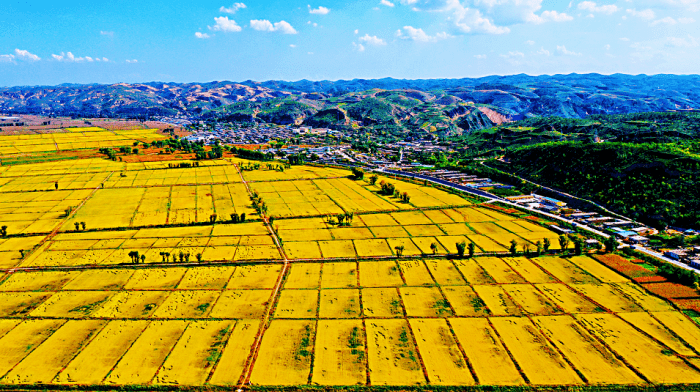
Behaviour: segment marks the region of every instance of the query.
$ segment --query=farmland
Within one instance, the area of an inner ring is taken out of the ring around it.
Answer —
[[[256,388],[290,386],[499,386],[534,387],[560,385],[569,387],[700,383],[700,328],[675,306],[592,257],[561,254],[528,257],[508,254],[511,241],[534,248],[537,241],[551,239],[551,251],[559,250],[557,236],[533,217],[496,211],[476,200],[417,183],[379,177],[411,195],[408,201],[381,192],[380,185],[353,179],[345,169],[297,165],[283,171],[268,169],[248,170],[246,161],[233,158],[204,161],[198,166],[174,169],[167,161],[133,163],[91,159],[0,167],[0,218],[9,233],[0,240],[0,386],[96,385],[106,389],[181,386],[203,388]],[[456,243],[474,244],[474,257],[458,257]]]

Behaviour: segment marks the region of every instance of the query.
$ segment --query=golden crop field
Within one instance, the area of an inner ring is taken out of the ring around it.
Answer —
[[[241,170],[247,162],[236,158],[205,161],[197,168],[172,168],[167,161],[132,163],[90,159],[0,167],[0,223],[7,226],[8,235],[0,238],[0,385],[13,388],[75,385],[105,388],[246,388],[365,386],[455,386],[569,387],[700,383],[700,330],[694,321],[668,302],[588,256],[512,256],[507,252],[512,239],[521,248],[549,238],[552,250],[558,250],[558,236],[524,214],[507,215],[475,200],[422,184],[381,177],[412,196],[409,202],[381,194],[379,186],[349,178],[348,170],[316,166],[294,166],[285,170]],[[457,243],[473,244],[476,257],[456,257]],[[103,131],[82,129],[70,143],[89,143],[78,138],[100,136]],[[135,138],[149,138],[147,131],[120,134]]]

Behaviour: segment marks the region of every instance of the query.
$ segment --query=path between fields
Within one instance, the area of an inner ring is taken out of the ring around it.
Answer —
[[[239,381],[237,390],[241,391],[244,386],[248,385],[263,336],[265,332],[284,277],[289,267],[289,261],[280,243],[276,233],[271,226],[268,218],[262,211],[260,214],[264,223],[273,239],[280,255],[283,257],[283,267],[279,275],[265,311],[265,314],[260,326],[254,342],[252,346],[243,372]],[[249,197],[252,197],[252,193],[248,184],[238,166],[234,165],[248,193]]]
[[[64,220],[50,233],[43,239],[26,255],[21,259],[23,260],[27,259],[43,246],[47,241],[49,241],[55,237],[63,226],[63,225],[67,223],[71,217],[75,215],[86,202],[100,189],[102,189],[102,185],[100,185],[93,190],[90,195],[85,198],[79,205],[72,210],[70,214],[66,216]],[[115,171],[112,171],[103,181],[103,183],[109,179]],[[14,272],[19,268],[13,268],[7,271],[9,274]]]

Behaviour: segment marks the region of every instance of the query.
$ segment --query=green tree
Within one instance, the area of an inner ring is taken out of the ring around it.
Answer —
[[[395,247],[397,257],[401,257],[405,248],[405,246],[401,245]]]
[[[513,256],[517,255],[518,251],[518,244],[516,240],[514,239],[510,241],[510,246],[509,250],[512,256]]]
[[[80,229],[80,223],[78,222],[74,222],[75,230],[75,231],[79,231]]]
[[[468,245],[468,254],[470,258],[472,258],[474,257],[475,249],[475,244],[472,242],[471,241]]]
[[[615,237],[612,235],[605,239],[604,243],[606,252],[613,252],[618,248],[619,244]]]
[[[541,240],[537,240],[536,244],[536,255],[539,256],[542,254],[543,248],[542,242]]]
[[[375,185],[379,177],[376,175],[371,175],[369,179],[369,183],[372,185]]]
[[[434,256],[437,253],[438,249],[437,243],[433,242],[430,244],[430,248]]]
[[[562,253],[566,253],[568,249],[570,242],[569,238],[565,235],[561,235],[558,240],[561,248],[562,249]]]
[[[583,252],[584,242],[583,240],[577,237],[573,240],[574,244],[574,249],[575,255],[582,255]]]
[[[548,253],[551,246],[551,241],[548,239],[550,238],[544,238],[543,241],[543,247],[544,253]]]
[[[461,242],[456,243],[457,252],[459,256],[459,257],[463,257],[465,253],[466,247],[466,242],[463,241]]]
[[[86,224],[83,220],[81,223],[80,221],[80,224],[82,228],[83,231],[86,230]]]

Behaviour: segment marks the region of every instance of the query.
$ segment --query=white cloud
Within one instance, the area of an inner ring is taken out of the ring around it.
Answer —
[[[656,20],[650,23],[651,26],[655,26],[661,24],[674,25],[679,22],[676,21],[676,20],[671,17],[664,17],[664,18]]]
[[[359,32],[359,30],[357,29],[356,30],[355,28],[354,33],[356,36]]]
[[[109,59],[105,57],[103,57],[102,60],[104,62],[109,62]]]
[[[528,20],[533,23],[539,24],[544,23],[549,21],[558,22],[564,22],[573,20],[573,17],[565,13],[561,13],[551,10],[553,11],[546,11],[542,12],[540,16],[534,15],[535,17]]]
[[[195,37],[201,39],[207,39],[211,37],[210,35],[206,33],[196,32],[194,33]]]
[[[415,28],[411,26],[404,26],[403,31],[397,29],[396,36],[403,39],[409,39],[414,41],[423,42],[436,42],[443,39],[451,38],[452,36],[444,32],[438,33],[434,36],[427,35],[421,28]]]
[[[510,51],[506,54],[501,54],[500,57],[507,58],[507,59],[518,58],[523,58],[525,57],[524,53],[517,51]]]
[[[274,32],[278,31],[287,34],[297,34],[297,32],[288,22],[284,21],[277,22],[273,24],[268,20],[250,20],[250,26],[255,30],[261,31]]]
[[[0,63],[14,62],[15,56],[11,54],[6,54],[8,55],[0,55]]]
[[[359,51],[357,52],[361,52],[365,51],[365,46],[361,44],[358,44],[354,42],[352,42],[352,44],[355,50]]]
[[[138,63],[138,60],[134,59],[130,60],[126,60],[126,63]]]
[[[642,19],[650,20],[654,18],[655,14],[653,10],[649,9],[638,11],[635,9],[627,9],[626,12],[631,15]]]
[[[313,52],[307,52],[308,55],[312,55],[315,53]]]
[[[579,10],[583,10],[595,13],[601,13],[610,15],[618,11],[620,9],[615,5],[599,5],[592,1],[583,1],[577,5]]]
[[[381,46],[386,45],[386,43],[383,39],[379,38],[376,36],[370,36],[369,34],[365,34],[365,35],[359,38],[358,40],[368,45]]]
[[[607,43],[604,47],[605,50],[610,50],[611,46],[608,44]]]
[[[549,56],[551,55],[550,51],[545,49],[542,46],[541,49],[536,52],[538,54],[542,55]]]
[[[681,17],[683,18],[678,18],[677,21],[682,24],[687,24],[694,23],[695,21],[695,19],[687,17]]]
[[[480,60],[482,59],[486,59],[487,57],[487,55],[483,54],[477,54],[479,55],[474,55],[475,58]]]
[[[630,40],[630,39],[626,37],[623,37],[619,39],[624,42],[629,42]]]
[[[531,40],[527,40],[526,42],[525,40],[525,44],[530,45],[534,45],[535,43],[535,42]]]
[[[567,48],[563,45],[561,46],[557,46],[557,52],[562,55],[573,56],[580,56],[583,54],[567,50]]]
[[[330,9],[322,6],[317,7],[319,8],[313,9],[312,9],[310,5],[308,5],[309,13],[312,14],[326,15],[327,14],[330,12]]]
[[[37,55],[33,54],[26,50],[15,49],[14,54],[14,55],[17,59],[31,61],[37,61],[42,59]]]
[[[693,36],[688,35],[686,38],[668,37],[667,36],[666,43],[667,46],[678,47],[683,47],[692,48],[700,46],[698,42]]]
[[[314,22],[312,23],[311,21],[307,21],[308,26],[309,25],[312,25],[314,27],[318,27],[318,24]]]
[[[73,52],[65,52],[67,53],[62,52],[60,55],[52,54],[52,58],[56,60],[56,61],[67,62],[82,62],[87,60],[87,58],[85,57],[76,57],[71,53]]]
[[[114,36],[114,32],[112,31],[100,31],[100,35],[105,36],[107,36],[111,38]]]
[[[670,6],[671,7],[682,8],[686,10],[691,12],[695,12],[700,11],[700,0],[663,0],[664,5],[659,5],[662,7],[666,6],[666,7]],[[658,4],[658,0],[653,2]]]
[[[89,62],[93,62],[95,60],[91,57],[87,56],[85,56],[85,60]]]
[[[214,31],[229,32],[239,32],[243,29],[233,20],[229,18],[225,16],[223,17],[214,17],[216,24],[213,26],[208,26],[209,29]]]
[[[383,5],[389,7],[394,7],[394,3],[391,2],[387,0],[381,0],[380,3],[380,5]]]
[[[294,48],[296,48],[298,46],[294,44],[290,44],[289,47]]]
[[[643,51],[645,52],[650,50],[653,48],[650,46],[646,46],[638,42],[636,42],[632,44],[631,43],[630,47],[639,51]]]
[[[235,14],[239,9],[243,9],[247,8],[245,4],[243,3],[235,3],[230,7],[226,8],[228,7],[221,6],[219,10],[220,13]]]

